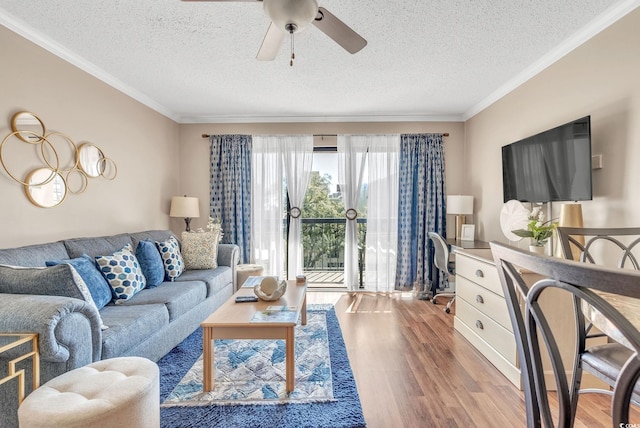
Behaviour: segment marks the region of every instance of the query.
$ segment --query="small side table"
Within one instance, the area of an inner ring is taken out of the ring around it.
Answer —
[[[18,399],[19,405],[25,399],[25,369],[16,370],[16,364],[28,358],[32,358],[32,372],[33,391],[39,387],[40,379],[39,350],[38,352],[38,334],[34,333],[0,333],[0,354],[17,347],[26,343],[31,342],[31,351],[24,354],[8,362],[9,368],[8,372],[9,374],[0,380],[0,385],[5,383],[14,378],[18,378]]]
[[[236,269],[236,290],[241,288],[244,283],[249,276],[258,276],[262,275],[264,270],[263,266],[255,264],[239,264]]]

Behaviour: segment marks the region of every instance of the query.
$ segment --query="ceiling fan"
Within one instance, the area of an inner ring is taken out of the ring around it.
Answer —
[[[351,54],[355,54],[366,46],[367,41],[325,8],[319,7],[316,0],[183,0],[181,1],[250,2],[262,2],[264,10],[272,21],[263,40],[257,55],[257,60],[272,61],[276,56],[286,33],[291,34],[291,58],[290,65],[293,65],[294,56],[294,34],[303,30],[310,24],[312,24],[327,35]]]

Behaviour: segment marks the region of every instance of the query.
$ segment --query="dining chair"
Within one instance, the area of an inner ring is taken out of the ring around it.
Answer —
[[[574,358],[571,362],[571,378],[567,378],[566,366],[560,351],[557,333],[561,333],[550,328],[549,317],[541,300],[544,296],[558,298],[557,293],[567,293],[577,301],[584,301],[600,312],[620,333],[628,347],[629,355],[618,374],[614,385],[611,412],[612,426],[624,426],[629,423],[629,409],[634,387],[640,375],[640,331],[611,304],[610,298],[640,298],[640,272],[578,262],[540,255],[492,241],[491,247],[506,300],[516,340],[516,345],[522,374],[528,427],[572,426],[576,412],[578,393],[574,386],[580,377],[580,370]],[[554,419],[549,402],[545,377],[545,358],[553,371],[558,409]],[[574,304],[574,312],[577,319],[583,317],[580,307]],[[602,292],[608,293],[606,299]]]
[[[614,266],[617,268],[639,270],[638,256],[640,255],[640,228],[635,227],[623,228],[592,228],[558,227],[557,232],[562,254],[565,258],[598,265]],[[593,333],[593,320],[597,323],[606,322],[596,310],[588,305],[576,301],[585,317],[579,317],[580,327],[577,345],[578,350],[577,359],[578,370],[582,370],[593,375],[610,386],[615,385],[618,374],[631,354],[630,348],[618,342],[625,340],[616,334],[611,334],[608,343],[600,345],[587,346],[587,341],[591,338],[604,336],[600,332]],[[579,393],[600,393],[613,395],[609,389],[585,388],[579,389]],[[640,387],[635,387],[634,403],[640,402]],[[578,378],[575,388],[580,386]]]
[[[445,309],[445,313],[450,313],[450,309],[455,300],[455,261],[450,260],[450,252],[449,247],[444,239],[440,234],[433,232],[428,232],[428,236],[433,243],[435,251],[434,264],[438,270],[446,276],[450,288],[454,290],[453,292],[434,293],[432,297],[432,303],[436,305],[438,296],[445,297],[450,297],[450,299],[447,303]]]

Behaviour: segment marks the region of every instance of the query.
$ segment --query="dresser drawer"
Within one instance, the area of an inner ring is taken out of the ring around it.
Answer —
[[[512,323],[509,316],[507,304],[504,298],[473,282],[461,276],[456,276],[456,293],[458,297],[464,300],[470,305],[491,318],[503,327],[513,333]]]
[[[475,258],[469,257],[464,254],[458,253],[456,256],[456,279],[459,277],[463,277],[478,284],[487,289],[501,296],[504,296],[497,269],[493,264],[481,261]]]
[[[503,327],[483,313],[477,310],[463,299],[456,300],[456,317],[465,324],[478,336],[486,342],[510,363],[516,367],[517,355],[516,343],[513,333]]]

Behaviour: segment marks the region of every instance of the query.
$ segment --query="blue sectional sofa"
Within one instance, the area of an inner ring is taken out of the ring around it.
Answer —
[[[48,290],[60,288],[60,284],[50,284],[65,276],[68,265],[61,265],[55,269],[27,270],[34,273],[37,291],[33,290],[34,284],[26,284],[23,290],[0,272],[0,333],[15,332],[34,332],[39,334],[41,384],[65,372],[102,359],[124,356],[141,356],[157,361],[195,330],[203,320],[234,293],[239,251],[236,245],[218,244],[217,269],[186,270],[173,282],[166,281],[156,287],[143,289],[128,300],[116,304],[112,302],[100,309],[79,298],[51,294]],[[10,249],[0,249],[0,265],[32,267],[45,267],[47,261],[78,258],[86,254],[90,257],[112,254],[129,243],[134,250],[142,240],[164,241],[174,234],[166,229],[92,238],[78,238],[43,244]],[[17,384],[12,381],[0,386],[0,427],[17,426]],[[0,379],[6,375],[9,360],[14,357],[20,350],[0,355]],[[30,375],[30,360],[21,365],[27,370],[27,380]],[[101,322],[108,328],[101,329]]]

